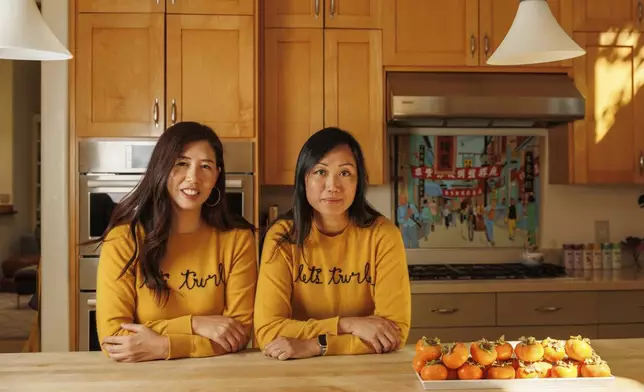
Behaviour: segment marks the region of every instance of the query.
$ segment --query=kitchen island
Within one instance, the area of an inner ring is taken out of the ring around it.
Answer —
[[[411,367],[414,349],[411,344],[397,353],[379,355],[323,357],[280,362],[264,356],[255,350],[215,358],[189,359],[128,364],[111,361],[99,352],[13,354],[0,354],[0,391],[40,392],[47,391],[81,392],[126,391],[130,392],[231,391],[423,391]],[[644,386],[640,382],[644,381],[644,339],[627,339],[623,340],[599,340],[591,342],[599,354],[608,361],[616,378],[612,388],[589,389],[626,392],[644,391]],[[516,387],[512,391],[522,391],[521,380],[516,380]]]

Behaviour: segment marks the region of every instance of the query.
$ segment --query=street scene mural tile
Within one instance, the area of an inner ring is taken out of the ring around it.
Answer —
[[[539,171],[541,138],[530,136],[432,136],[407,135],[395,137],[396,168],[398,181],[395,185],[396,205],[396,221],[402,233],[406,248],[419,248],[538,247],[539,210],[541,193]]]

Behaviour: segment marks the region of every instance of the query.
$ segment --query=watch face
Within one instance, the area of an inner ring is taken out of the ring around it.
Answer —
[[[323,346],[327,346],[327,336],[325,335],[320,335],[318,338],[318,342]]]

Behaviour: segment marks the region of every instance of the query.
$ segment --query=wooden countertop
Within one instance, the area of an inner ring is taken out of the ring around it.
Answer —
[[[42,392],[47,391],[83,392],[124,391],[132,392],[229,391],[348,391],[423,391],[411,367],[414,349],[411,345],[399,352],[381,355],[345,356],[314,358],[281,362],[265,357],[256,350],[214,358],[190,359],[129,364],[111,361],[100,352],[67,353],[0,354],[0,391]],[[640,382],[644,381],[644,339],[628,339],[624,340],[598,340],[592,342],[598,353],[608,361],[613,373],[617,378],[612,389],[596,389],[600,391],[644,392],[644,386]]]
[[[571,277],[559,278],[500,280],[476,280],[454,281],[411,281],[411,294],[467,293],[512,292],[529,292],[566,291],[603,291],[644,290],[644,272],[632,269],[615,270],[579,271],[570,273]]]

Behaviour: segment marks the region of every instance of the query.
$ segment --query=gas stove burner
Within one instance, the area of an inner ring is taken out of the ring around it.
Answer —
[[[472,280],[495,279],[540,279],[547,278],[568,277],[564,267],[551,264],[541,264],[533,266],[527,266],[521,263],[505,263],[501,264],[442,264],[408,265],[410,280]]]

